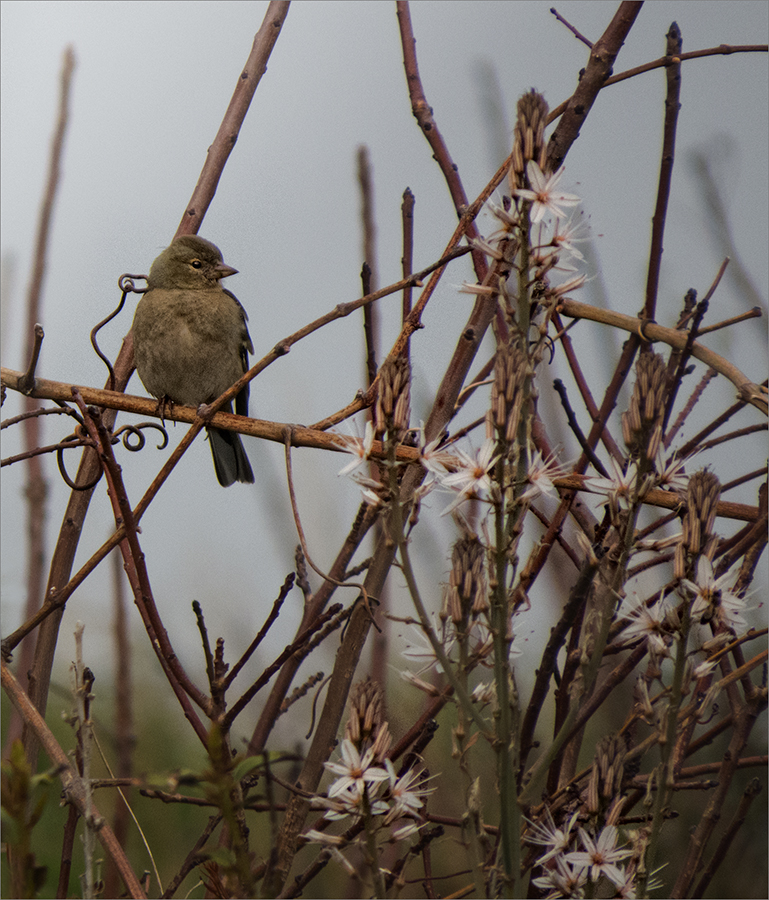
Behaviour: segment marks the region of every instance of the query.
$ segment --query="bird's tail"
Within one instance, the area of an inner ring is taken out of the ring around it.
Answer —
[[[224,430],[211,428],[208,432],[217,479],[222,486],[229,486],[235,482],[254,483],[254,475],[239,434]]]

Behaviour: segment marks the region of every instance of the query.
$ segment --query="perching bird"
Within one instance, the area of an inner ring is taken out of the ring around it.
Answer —
[[[221,286],[220,279],[237,273],[236,269],[224,264],[221,252],[213,243],[194,235],[177,237],[153,262],[148,278],[148,289],[138,304],[132,326],[136,369],[145,387],[157,399],[194,407],[212,402],[240,378],[248,368],[248,354],[254,351],[246,323],[247,314],[235,296]],[[216,475],[221,485],[229,487],[234,481],[253,483],[254,476],[239,435],[235,432],[208,427]],[[236,413],[248,415],[248,384],[235,398]],[[231,402],[221,409],[231,413]]]

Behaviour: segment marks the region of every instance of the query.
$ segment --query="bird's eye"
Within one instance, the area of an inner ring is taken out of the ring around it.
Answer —
[[[191,262],[191,266],[194,268],[199,269],[203,266],[201,260],[197,259],[193,259]]]

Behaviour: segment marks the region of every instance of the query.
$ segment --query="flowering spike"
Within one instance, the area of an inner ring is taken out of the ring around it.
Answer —
[[[546,157],[546,146],[544,140],[544,131],[548,114],[548,106],[542,95],[532,89],[518,100],[516,124],[514,130],[514,138],[511,168],[509,174],[509,181],[511,193],[526,186],[524,175],[527,162],[534,161],[543,169]]]

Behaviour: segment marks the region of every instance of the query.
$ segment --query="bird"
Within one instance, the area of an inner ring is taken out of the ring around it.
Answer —
[[[234,294],[221,286],[220,280],[239,271],[224,263],[222,253],[215,244],[196,235],[185,235],[176,238],[153,262],[147,280],[148,288],[137,305],[132,326],[135,364],[140,378],[148,392],[160,401],[195,407],[212,402],[237,381],[248,368],[248,356],[254,349],[247,325],[247,313]],[[239,434],[217,428],[207,427],[217,479],[225,487],[237,482],[254,483],[254,475]],[[248,415],[249,388],[247,384],[235,398],[235,409],[238,415]],[[222,410],[232,412],[232,404],[228,403]]]

